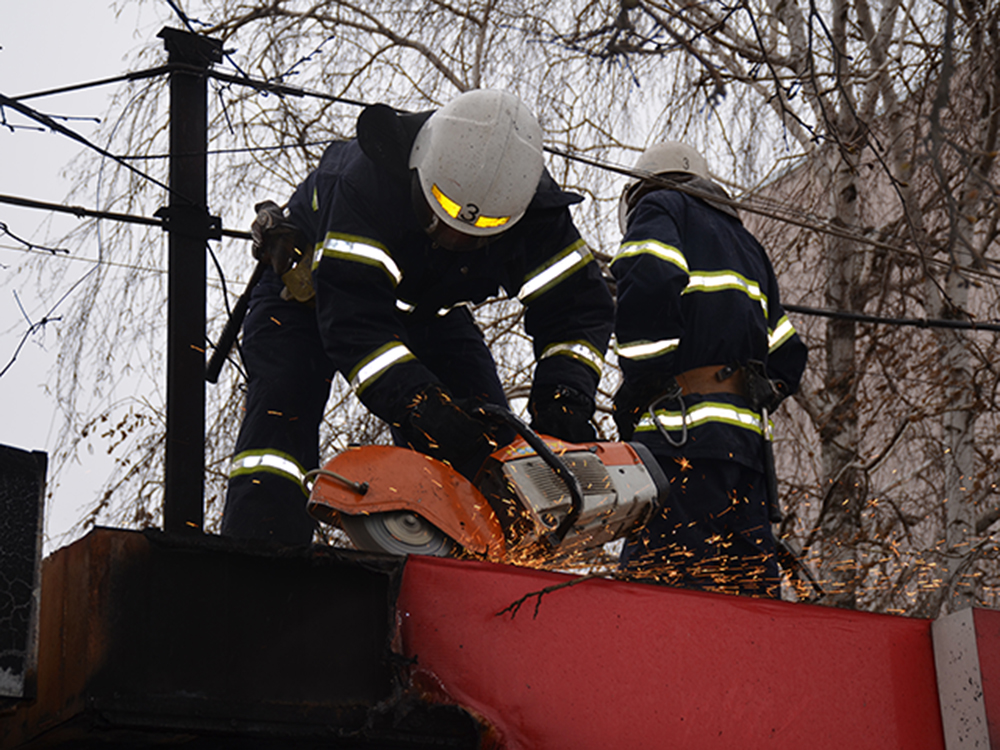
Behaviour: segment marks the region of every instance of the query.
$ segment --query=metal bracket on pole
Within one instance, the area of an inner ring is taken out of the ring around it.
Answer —
[[[164,231],[177,233],[182,236],[200,240],[206,239],[215,240],[222,240],[222,222],[220,217],[210,215],[206,210],[191,206],[164,206],[154,212],[154,216],[162,220],[162,227]]]

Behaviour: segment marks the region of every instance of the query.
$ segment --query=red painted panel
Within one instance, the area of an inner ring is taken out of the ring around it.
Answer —
[[[1000,730],[1000,611],[975,608],[973,612],[973,617],[980,670],[982,681],[983,699],[989,735],[992,747],[1000,746]]]
[[[824,749],[944,749],[928,621],[591,579],[544,595],[535,618],[533,598],[513,617],[496,613],[524,595],[573,578],[529,569],[427,557],[409,558],[398,603],[405,653],[417,657],[423,683],[489,719],[510,749],[629,747],[718,749],[768,747]]]

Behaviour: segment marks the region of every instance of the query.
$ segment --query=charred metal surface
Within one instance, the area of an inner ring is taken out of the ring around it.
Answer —
[[[43,572],[38,699],[0,718],[0,748],[87,747],[111,743],[134,747],[168,744],[196,748],[382,748],[477,747],[478,727],[466,712],[409,698],[405,661],[392,652],[396,597],[404,559],[325,548],[292,548],[207,537],[99,529],[46,559]]]
[[[10,700],[33,697],[37,652],[37,627],[40,573],[41,539],[47,456],[44,452],[29,452],[0,444],[0,707]]]

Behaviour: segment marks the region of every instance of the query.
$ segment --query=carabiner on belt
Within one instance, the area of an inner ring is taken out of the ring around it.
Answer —
[[[669,444],[674,447],[681,447],[685,445],[688,437],[686,418],[687,412],[685,403],[679,385],[675,392],[662,395],[650,403],[647,408],[650,417],[660,433]],[[676,401],[680,404],[681,420],[681,436],[679,442],[673,439],[657,417],[655,413],[656,408],[667,401]]]

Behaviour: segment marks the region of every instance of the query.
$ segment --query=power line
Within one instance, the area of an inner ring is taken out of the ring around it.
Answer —
[[[0,106],[5,104],[61,133],[82,143],[169,191],[169,187],[131,166],[128,161],[161,159],[167,157],[160,155],[143,156],[139,155],[118,156],[99,148],[69,129],[57,125],[49,116],[14,106],[21,100],[127,80],[137,80],[177,71],[193,72],[230,83],[247,86],[263,92],[300,97],[309,97],[365,108],[371,103],[250,77],[245,74],[237,76],[195,66],[174,63],[109,79],[10,98],[0,94]],[[754,205],[751,200],[736,201],[715,195],[707,195],[687,185],[670,182],[653,174],[611,164],[564,150],[546,146],[542,149],[551,154],[595,168],[633,178],[657,182],[664,186],[698,197],[706,197],[742,210],[771,218],[819,233],[838,237],[887,251],[916,258],[939,267],[1000,281],[1000,274],[964,266],[954,266],[950,262],[926,257],[919,253],[868,237],[851,229],[794,217],[792,209],[777,210]],[[322,145],[331,141],[318,141],[305,144],[284,145],[205,151],[206,154],[236,153],[291,148],[307,145]],[[187,21],[187,17],[170,1],[166,1]]]
[[[208,25],[196,19],[190,19],[180,7],[175,0],[166,0],[167,4],[171,7],[190,33],[195,35],[204,36],[197,33],[192,24],[192,20],[204,26]],[[225,57],[242,76],[247,77],[247,75],[233,59],[229,52],[222,50]]]
[[[981,323],[974,321],[961,321],[944,319],[924,318],[889,318],[849,311],[840,311],[789,304],[782,304],[784,310],[803,314],[829,318],[903,327],[936,328],[1000,332],[1000,323]]]
[[[227,154],[250,153],[266,151],[286,150],[296,148],[312,146],[324,146],[336,142],[338,139],[326,139],[325,140],[267,146],[220,149],[211,149],[199,152],[181,153],[173,155],[179,157],[186,157],[207,156]],[[145,155],[137,154],[135,155],[120,155],[121,159],[135,161],[169,159],[171,154],[155,154]]]
[[[77,141],[100,154],[117,162],[135,174],[162,188],[172,195],[176,195],[186,203],[196,206],[195,202],[186,197],[179,194],[166,184],[145,173],[79,134],[69,128],[58,123],[49,116],[42,113],[5,95],[0,92],[0,107],[7,106],[63,135]]]
[[[778,210],[753,205],[749,200],[737,201],[713,194],[706,194],[685,184],[675,183],[653,174],[592,159],[564,150],[545,146],[543,150],[571,161],[636,179],[647,180],[701,198],[706,198],[819,233],[838,237],[887,251],[916,258],[939,267],[1000,281],[1000,275],[980,269],[959,266],[865,236],[848,228],[794,217],[791,209]],[[195,66],[174,63],[112,79],[27,95],[14,99],[0,94],[0,106],[6,105],[62,134],[74,139],[168,191],[173,192],[170,187],[130,165],[127,161],[164,157],[117,156],[97,146],[73,131],[58,124],[50,117],[18,103],[18,99],[22,99],[120,80],[134,80],[176,71],[186,71],[274,94],[316,98],[366,108],[369,103],[249,77],[245,74],[237,76]],[[166,0],[192,30],[188,18],[171,0]],[[226,149],[208,153],[239,153],[239,149]],[[258,149],[282,149],[284,145]],[[180,195],[188,203],[194,202]]]
[[[755,205],[749,200],[740,201],[700,190],[684,183],[676,182],[649,172],[614,165],[559,149],[543,146],[543,150],[566,159],[625,176],[649,182],[699,198],[715,201],[749,213],[757,214],[819,233],[834,236],[898,254],[910,256],[947,269],[1000,281],[1000,274],[965,266],[957,266],[947,261],[926,257],[917,252],[871,238],[853,231],[847,226],[834,226],[828,223],[822,224],[792,216],[793,209],[776,210]],[[804,212],[794,211],[805,216]]]
[[[338,96],[332,94],[275,83],[266,80],[235,76],[210,69],[202,72],[209,77],[235,84],[245,85],[264,92],[290,96],[315,98],[336,103],[341,103],[363,108],[371,106],[371,103]]]
[[[164,275],[168,273],[168,269],[150,266],[143,266],[110,260],[86,257],[71,254],[55,256],[68,261],[75,261],[112,268],[119,268],[138,272]],[[0,250],[5,250],[53,257],[51,253],[31,247],[18,247],[0,244]],[[209,281],[207,286],[224,292],[224,286],[220,283]],[[246,283],[239,280],[237,283]]]
[[[165,228],[164,219],[88,209],[78,206],[72,206],[43,202],[25,198],[0,194],[0,203],[30,208],[71,214],[81,218],[86,217],[110,220]],[[227,237],[247,240],[251,239],[250,233],[245,231],[221,229],[221,234]]]
[[[20,95],[11,98],[21,102],[31,99],[71,92],[115,83],[136,81],[169,73],[172,69],[173,65],[163,65],[154,68],[128,73],[113,77],[76,84]]]

